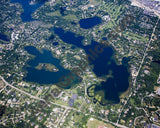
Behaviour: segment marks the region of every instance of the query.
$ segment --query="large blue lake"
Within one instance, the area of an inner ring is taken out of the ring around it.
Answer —
[[[83,41],[84,37],[76,35],[77,34],[67,31],[69,32],[63,32],[65,31],[61,28],[54,28],[54,32],[65,42],[73,45],[76,47],[84,49],[87,54],[88,54],[88,58],[90,61],[90,65],[93,65],[93,71],[96,75],[98,77],[102,77],[110,73],[108,72],[111,71],[112,71],[112,78],[110,78],[107,80],[103,82],[101,82],[101,85],[97,86],[96,85],[95,91],[99,91],[103,90],[105,93],[105,99],[115,103],[118,103],[120,99],[119,100],[119,95],[123,92],[127,90],[129,86],[129,80],[128,82],[129,77],[129,73],[127,67],[123,65],[117,65],[114,60],[113,57],[114,50],[110,47],[107,47],[103,48],[103,52],[102,52],[98,54],[94,52],[93,52],[96,46],[98,46],[99,50],[104,46],[98,45],[100,44],[92,40],[92,42],[90,45],[84,46],[82,43],[82,39]],[[90,55],[94,55],[95,59],[94,60],[90,58]]]
[[[24,80],[29,82],[33,82],[41,84],[53,84],[58,83],[60,78],[63,76],[69,75],[70,71],[63,68],[60,64],[60,60],[57,60],[59,59],[53,57],[51,52],[47,50],[43,49],[43,53],[39,52],[40,51],[35,48],[36,47],[31,46],[27,46],[26,48],[25,46],[25,50],[30,54],[34,55],[35,57],[35,58],[28,61],[28,66],[25,67],[27,71],[27,74],[25,78],[24,76]],[[47,63],[52,64],[58,68],[60,70],[57,72],[53,72],[47,71],[43,69],[39,70],[35,68],[40,63]]]
[[[20,3],[22,6],[24,11],[23,12],[21,15],[21,18],[23,22],[26,22],[36,20],[32,18],[31,15],[33,12],[41,6],[43,5],[45,0],[42,2],[34,4],[30,4],[30,1],[32,0],[12,0],[9,2],[14,3]]]
[[[84,19],[81,19],[79,22],[81,28],[88,29],[92,28],[96,25],[100,24],[102,22],[100,17],[95,16],[95,17],[88,18]]]
[[[8,35],[5,35],[1,33],[0,34],[0,39],[4,41],[10,41],[7,36]]]
[[[129,73],[126,66],[122,65],[117,65],[113,59],[113,55],[114,51],[111,47],[101,48],[104,47],[92,39],[92,41],[90,45],[84,46],[82,43],[84,37],[77,35],[74,33],[67,31],[69,32],[63,32],[65,31],[61,28],[54,28],[54,32],[65,42],[73,45],[72,48],[74,49],[77,47],[85,50],[86,54],[88,54],[88,58],[90,61],[90,65],[94,66],[93,67],[93,71],[96,75],[98,77],[103,77],[109,74],[111,70],[112,74],[113,77],[108,79],[100,84],[100,85],[95,87],[95,92],[102,91],[100,90],[104,91],[105,95],[105,99],[112,102],[117,103],[119,102],[119,94],[127,90],[129,86],[128,77],[129,79]],[[29,61],[28,64],[30,66],[26,66],[27,74],[24,80],[30,82],[35,82],[41,84],[54,84],[58,83],[60,78],[63,76],[67,76],[70,72],[70,71],[63,68],[60,64],[60,60],[57,59],[52,56],[51,52],[44,49],[43,48],[43,53],[40,53],[36,48],[31,46],[24,47],[26,48],[24,49],[29,53],[35,56],[35,58]],[[21,14],[22,21],[27,22],[25,21],[30,21],[34,20],[31,16],[34,11],[44,4],[44,2],[31,5],[29,0],[11,0],[12,3],[20,3],[25,11]],[[79,22],[81,28],[87,29],[92,28],[97,25],[101,23],[101,18],[99,17],[91,17],[93,18],[81,19]],[[49,63],[54,65],[60,70],[57,72],[50,72],[43,69],[41,70],[35,69],[35,67],[40,63]],[[95,53],[95,48],[99,51],[103,50],[103,52]],[[63,87],[65,88],[69,88],[72,86],[70,85]],[[2,39],[4,37],[0,35]]]

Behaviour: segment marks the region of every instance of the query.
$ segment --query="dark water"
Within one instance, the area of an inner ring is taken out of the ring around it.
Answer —
[[[160,61],[152,61],[152,62],[160,64]]]
[[[76,47],[75,46],[71,46],[71,49],[76,49]]]
[[[45,0],[42,1],[32,5],[30,4],[30,0],[11,0],[11,3],[20,3],[22,6],[24,11],[21,15],[21,18],[23,22],[26,22],[36,20],[32,18],[31,15],[34,11],[44,4]]]
[[[51,52],[47,50],[43,49],[43,53],[40,53],[36,48],[31,46],[27,46],[26,48],[25,46],[25,50],[30,54],[34,55],[36,57],[33,59],[28,61],[28,65],[30,66],[26,67],[27,73],[28,71],[26,78],[25,76],[24,80],[30,82],[35,82],[41,84],[54,84],[59,82],[60,77],[68,75],[70,72],[70,71],[63,68],[60,64],[60,60],[57,60],[59,59],[53,57]],[[57,72],[53,72],[43,70],[45,69],[39,70],[35,69],[36,65],[37,67],[39,63],[49,63],[54,65],[60,70]]]
[[[56,46],[60,44],[58,42],[54,42],[53,45],[54,46]]]
[[[105,37],[102,38],[103,40],[107,40],[107,38]]]
[[[64,7],[60,7],[60,12],[63,17],[65,14],[66,8]]]
[[[7,36],[8,35],[1,34],[0,32],[0,39],[4,41],[10,41]]]
[[[100,24],[101,22],[101,18],[100,17],[96,17],[95,15],[95,17],[83,19],[82,18],[79,22],[81,28],[88,29],[94,27],[96,25]]]
[[[112,48],[110,47],[105,47],[105,48],[98,43],[92,40],[92,42],[90,45],[84,46],[83,47],[82,41],[84,38],[84,37],[76,35],[75,33],[69,32],[63,32],[65,31],[61,28],[54,28],[54,32],[65,42],[73,45],[74,46],[84,49],[88,56],[88,58],[90,61],[90,65],[94,65],[93,70],[97,77],[102,77],[108,74],[110,70],[111,72],[112,70],[112,75],[113,77],[104,82],[103,83],[102,81],[100,86],[96,86],[95,91],[98,91],[103,90],[105,93],[105,99],[112,102],[117,103],[119,102],[119,94],[127,90],[129,86],[128,77],[129,79],[129,73],[126,66],[122,65],[117,65],[113,59],[113,54],[114,52]],[[95,52],[95,49],[98,45],[98,47],[99,52],[102,48],[103,50],[103,52],[99,53]],[[93,58],[90,57],[92,56]],[[93,59],[94,57],[94,61]]]

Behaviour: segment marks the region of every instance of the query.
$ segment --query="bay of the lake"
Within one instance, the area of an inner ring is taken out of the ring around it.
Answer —
[[[33,4],[31,4],[31,0],[12,0],[9,2],[14,3],[18,3],[22,5],[23,9],[23,13],[21,14],[21,18],[23,22],[27,22],[35,20],[36,19],[33,19],[31,15],[32,15],[33,12],[44,4],[44,2]]]
[[[112,72],[112,77],[103,82],[98,86],[97,85],[94,92],[99,91],[101,90],[105,92],[105,99],[111,101],[115,103],[117,103],[120,101],[119,96],[119,95],[127,90],[129,86],[129,77],[130,75],[128,71],[127,66],[123,65],[117,65],[115,61],[113,56],[114,54],[114,50],[110,47],[107,47],[103,48],[103,52],[99,53],[95,58],[95,60],[91,60],[90,65],[93,65],[93,71],[96,75],[98,77],[103,77],[109,74],[109,72]],[[84,49],[87,55],[93,55],[92,51],[94,51],[95,46],[99,46],[99,48],[101,48],[104,46],[102,46],[97,42],[93,40],[92,41],[90,45],[85,46],[82,44],[82,40],[85,38],[74,33],[69,31],[65,32],[64,31],[62,28],[54,28],[54,32],[58,35],[60,39],[67,43],[71,44],[76,47]],[[90,59],[89,57],[88,59]]]

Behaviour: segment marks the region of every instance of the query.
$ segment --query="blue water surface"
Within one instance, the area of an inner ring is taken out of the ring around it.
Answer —
[[[0,39],[4,41],[10,41],[7,36],[8,35],[5,35],[1,33],[0,34]]]
[[[31,46],[26,46],[25,49],[28,53],[34,55],[35,57],[35,58],[28,61],[28,65],[30,65],[26,67],[27,73],[26,78],[25,76],[24,80],[30,82],[35,82],[41,84],[54,84],[59,82],[60,78],[60,77],[68,75],[70,72],[70,71],[63,68],[60,64],[60,60],[57,60],[59,59],[53,57],[51,52],[47,50],[43,49],[43,53],[40,53],[35,47]],[[57,72],[52,72],[44,70],[45,69],[39,70],[34,67],[38,66],[39,63],[47,63],[52,64],[58,68],[60,70]]]
[[[9,2],[14,3],[20,3],[22,6],[24,11],[23,12],[21,15],[21,18],[23,22],[27,22],[35,20],[35,19],[32,18],[31,15],[34,11],[37,11],[35,10],[42,6],[45,2],[42,2],[34,4],[31,5],[30,2],[30,0],[12,0]]]
[[[101,23],[102,22],[100,17],[95,16],[95,17],[90,18],[82,19],[79,21],[80,27],[84,29],[88,29],[92,28],[97,25]]]
[[[93,40],[92,41],[90,45],[84,46],[82,43],[84,37],[75,34],[75,33],[67,31],[68,32],[63,32],[65,31],[61,28],[54,28],[54,32],[60,37],[60,39],[67,43],[71,44],[74,46],[84,49],[86,53],[88,56],[88,60],[90,61],[90,65],[93,65],[93,71],[96,75],[98,77],[102,77],[110,73],[108,72],[111,71],[112,71],[112,75],[113,77],[103,82],[101,82],[101,86],[96,86],[95,91],[104,90],[105,92],[105,99],[111,101],[115,103],[117,103],[120,101],[119,96],[119,94],[127,90],[129,86],[129,80],[128,82],[129,77],[129,73],[127,67],[123,65],[117,65],[114,60],[113,57],[114,52],[112,48],[110,47],[105,47],[101,45],[97,42]],[[98,45],[98,51],[100,51],[102,49],[103,52],[98,53],[94,51]],[[90,57],[90,56],[94,57],[94,59]]]

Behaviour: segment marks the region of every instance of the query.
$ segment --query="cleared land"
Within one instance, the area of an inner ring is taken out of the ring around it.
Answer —
[[[106,123],[103,122],[93,118],[90,118],[87,123],[87,128],[115,128],[113,125]]]

